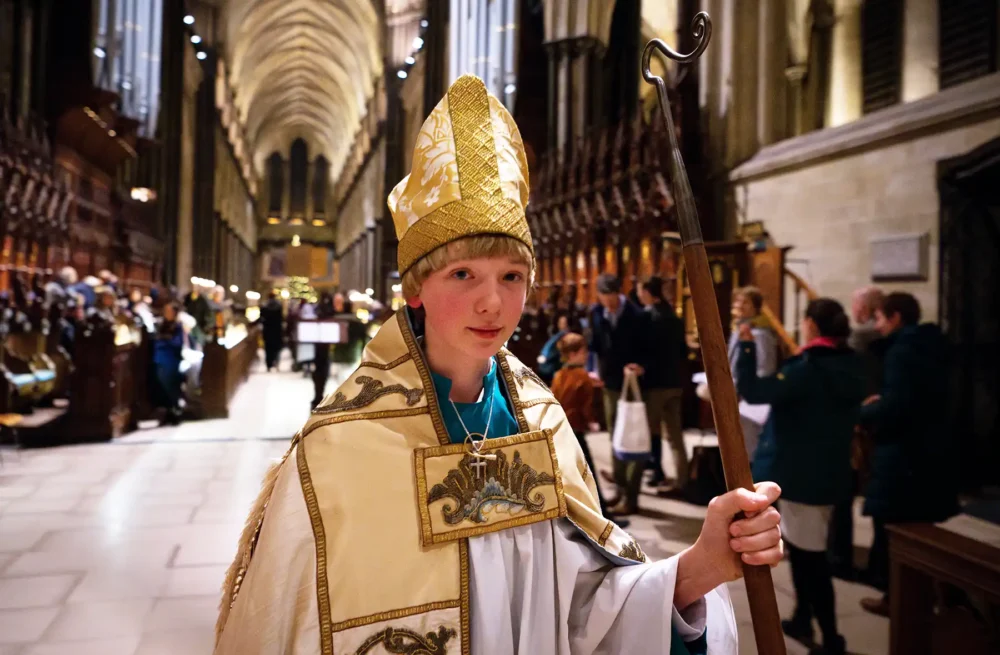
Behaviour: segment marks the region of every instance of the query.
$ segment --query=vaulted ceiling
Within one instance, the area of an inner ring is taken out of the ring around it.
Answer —
[[[262,170],[264,160],[275,150],[287,157],[291,142],[300,137],[309,144],[309,158],[322,153],[329,160],[331,177],[337,179],[382,69],[379,17],[371,0],[229,0],[225,4],[225,40],[231,69],[230,80],[235,89],[237,106],[255,148],[254,159],[258,170]]]

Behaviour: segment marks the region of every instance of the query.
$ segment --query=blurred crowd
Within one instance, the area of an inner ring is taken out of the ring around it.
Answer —
[[[866,583],[884,594],[861,601],[864,610],[888,616],[888,546],[886,526],[894,523],[940,521],[958,512],[956,468],[948,439],[948,344],[937,325],[921,322],[921,307],[913,295],[870,287],[855,292],[849,314],[834,298],[811,299],[799,324],[800,344],[788,346],[765,316],[763,295],[757,288],[747,287],[734,291],[728,355],[740,405],[741,426],[755,481],[771,480],[781,485],[782,532],[791,566],[797,602],[793,615],[781,624],[788,635],[809,645],[814,644],[814,621],[819,626],[823,644],[812,653],[844,653],[845,644],[836,627],[832,580],[834,576]],[[704,377],[692,370],[698,347],[664,294],[664,281],[655,276],[641,282],[631,297],[624,295],[619,278],[606,273],[597,280],[599,302],[576,325],[564,314],[538,358],[539,373],[551,386],[590,461],[585,433],[596,430],[595,409],[602,410],[608,430],[613,432],[630,375],[638,380],[652,438],[648,457],[637,459],[612,450],[613,470],[598,472],[616,493],[601,502],[617,521],[637,512],[645,475],[646,492],[685,501],[699,498],[693,479],[700,463],[690,460],[683,425],[699,422],[684,416],[684,387],[693,380],[701,403],[713,401]],[[857,495],[863,496],[862,512],[872,518],[875,535],[865,567],[854,562],[853,507]],[[663,442],[672,452],[673,476],[664,471]]]
[[[183,296],[173,287],[125,288],[114,274],[107,270],[80,280],[74,267],[66,266],[39,291],[60,335],[60,343],[72,357],[77,347],[78,335],[83,331],[103,326],[144,332],[151,344],[152,370],[150,396],[162,422],[172,424],[180,422],[185,409],[199,393],[201,365],[206,342],[223,337],[230,322],[243,320],[245,307],[226,297],[223,286],[208,288],[197,286]]]

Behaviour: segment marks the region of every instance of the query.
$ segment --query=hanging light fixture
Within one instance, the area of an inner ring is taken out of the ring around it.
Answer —
[[[184,16],[183,20],[184,24],[189,25],[190,25],[194,24],[195,20],[194,16],[189,14]]]

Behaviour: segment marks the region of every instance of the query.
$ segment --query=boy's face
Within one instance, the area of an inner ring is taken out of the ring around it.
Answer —
[[[529,267],[505,256],[457,260],[431,274],[423,283],[419,294],[407,300],[412,307],[424,306],[426,312],[425,325],[428,335],[435,340],[437,348],[446,347],[460,357],[483,360],[493,357],[513,333],[520,319],[525,305]]]

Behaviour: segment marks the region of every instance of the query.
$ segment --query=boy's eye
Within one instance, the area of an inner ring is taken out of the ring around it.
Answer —
[[[455,279],[462,280],[468,279],[470,275],[469,271],[465,269],[460,269],[453,272],[451,276]]]
[[[516,272],[510,272],[505,275],[504,280],[510,282],[518,282],[524,279],[524,275],[522,273],[514,271]]]

